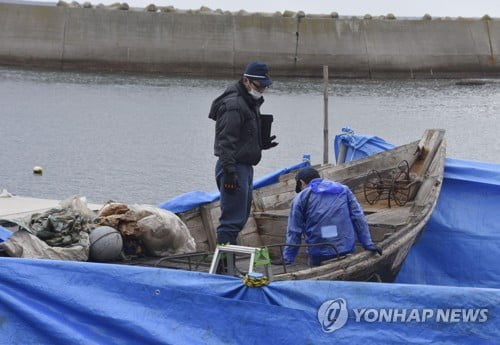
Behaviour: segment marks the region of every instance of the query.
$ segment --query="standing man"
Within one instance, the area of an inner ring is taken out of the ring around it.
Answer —
[[[299,193],[293,201],[288,222],[286,244],[300,244],[303,233],[307,244],[330,243],[336,247],[339,255],[351,254],[355,249],[356,236],[366,250],[374,251],[382,256],[382,251],[373,244],[369,228],[362,209],[356,198],[347,186],[331,181],[321,179],[318,171],[311,167],[306,167],[299,170],[296,176],[296,192]],[[330,246],[311,246],[307,249],[310,266],[318,266],[322,262],[336,257],[338,253]],[[284,260],[287,265],[293,263],[299,251],[298,247],[286,246],[284,252]]]
[[[218,158],[215,170],[216,181],[221,195],[221,214],[217,231],[217,244],[235,244],[238,234],[246,224],[250,211],[252,199],[253,168],[261,159],[261,150],[274,147],[279,144],[273,141],[276,137],[272,136],[263,143],[261,133],[260,107],[264,101],[263,94],[267,88],[272,84],[266,64],[258,61],[248,64],[240,80],[227,88],[225,92],[214,100],[208,117],[216,121],[215,132],[214,153]]]

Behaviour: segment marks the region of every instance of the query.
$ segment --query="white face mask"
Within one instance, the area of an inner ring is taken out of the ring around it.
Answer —
[[[263,98],[263,93],[261,93],[256,90],[252,88],[251,89],[249,92],[250,95],[256,100],[261,98],[262,96]]]

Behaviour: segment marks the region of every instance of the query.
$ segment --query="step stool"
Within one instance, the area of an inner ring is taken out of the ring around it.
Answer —
[[[272,278],[272,272],[268,249],[266,247],[260,248],[251,247],[235,245],[218,245],[214,253],[210,268],[209,273],[215,274],[218,266],[223,254],[226,254],[227,258],[227,269],[229,275],[236,276],[235,268],[236,260],[236,255],[239,254],[244,256],[248,256],[249,264],[248,273],[254,272],[255,267],[260,266],[265,266],[266,275],[271,282]]]

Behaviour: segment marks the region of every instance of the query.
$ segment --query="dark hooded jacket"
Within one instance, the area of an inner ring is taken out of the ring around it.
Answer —
[[[249,95],[241,80],[240,81],[228,87],[225,92],[213,101],[208,117],[216,121],[214,148],[214,155],[218,156],[225,172],[232,172],[236,171],[235,164],[239,163],[243,164],[252,165],[258,164],[261,158],[260,107],[263,102],[263,98],[256,100]]]

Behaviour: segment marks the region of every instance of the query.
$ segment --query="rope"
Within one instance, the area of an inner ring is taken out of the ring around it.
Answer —
[[[252,274],[252,276],[249,276],[248,274],[243,277],[243,283],[248,286],[251,287],[259,287],[267,285],[270,283],[268,277],[260,274]]]

